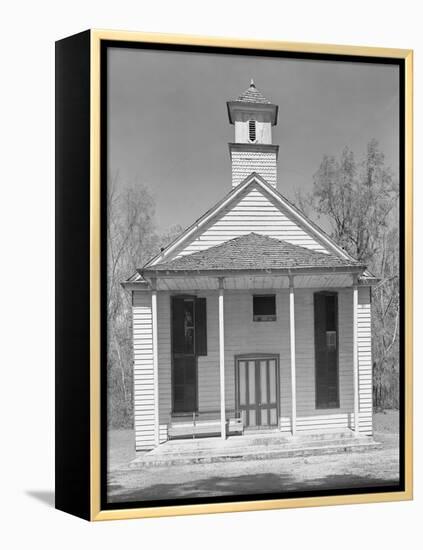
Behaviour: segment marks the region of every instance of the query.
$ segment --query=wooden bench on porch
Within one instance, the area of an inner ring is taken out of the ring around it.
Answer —
[[[189,413],[171,414],[168,425],[168,439],[189,438],[217,436],[221,434],[220,411],[198,411],[200,412]],[[244,429],[243,422],[239,412],[232,410],[226,410],[226,431],[227,435],[241,435]]]

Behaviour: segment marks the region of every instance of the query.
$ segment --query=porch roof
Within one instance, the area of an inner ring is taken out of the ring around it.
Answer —
[[[179,257],[169,262],[162,262],[138,271],[142,275],[157,275],[187,273],[192,272],[196,274],[211,273],[257,271],[289,271],[294,270],[321,271],[329,270],[344,271],[361,271],[366,267],[355,260],[342,258],[333,254],[319,252],[253,232],[230,240],[202,251]]]

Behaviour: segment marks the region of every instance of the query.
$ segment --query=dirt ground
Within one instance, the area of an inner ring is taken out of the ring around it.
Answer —
[[[129,469],[128,465],[135,456],[132,430],[114,430],[110,431],[108,492],[110,502],[135,501],[200,497],[260,494],[358,487],[392,485],[398,482],[399,472],[398,432],[399,428],[398,410],[374,414],[374,439],[383,443],[379,449],[366,452],[326,455],[303,458],[302,457],[236,462],[174,466],[162,468]]]

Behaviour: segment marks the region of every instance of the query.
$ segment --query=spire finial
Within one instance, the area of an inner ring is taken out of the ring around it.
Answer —
[[[250,87],[255,87],[254,79],[252,78],[251,77],[250,83]]]

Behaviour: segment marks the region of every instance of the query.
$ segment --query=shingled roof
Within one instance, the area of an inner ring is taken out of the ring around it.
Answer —
[[[335,255],[315,251],[280,240],[252,232],[225,242],[225,243],[192,254],[179,257],[169,262],[158,263],[144,270],[139,273],[150,272],[212,271],[277,270],[308,268],[326,269],[341,268],[365,268],[355,260],[343,259]]]
[[[252,103],[256,103],[271,104],[271,102],[265,98],[262,94],[256,87],[252,79],[249,88],[240,95],[235,101]]]

